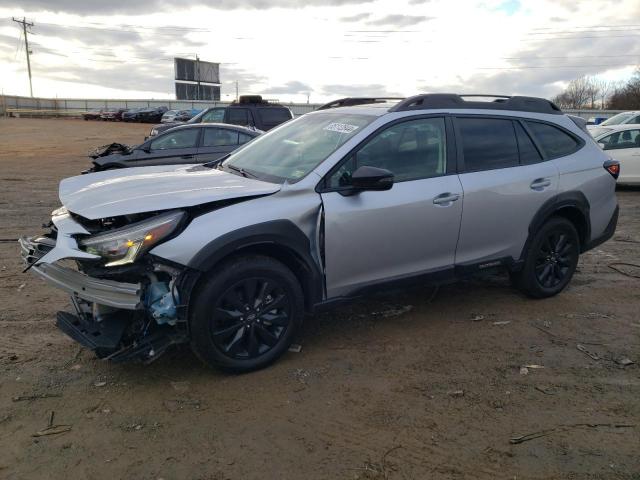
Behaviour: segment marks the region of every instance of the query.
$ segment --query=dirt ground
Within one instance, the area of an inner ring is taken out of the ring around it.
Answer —
[[[21,270],[16,236],[38,233],[57,203],[57,182],[88,167],[87,150],[108,142],[140,143],[150,126],[73,120],[0,119],[0,414],[0,479],[88,478],[93,479],[521,479],[640,479],[640,278],[640,267],[620,267],[629,277],[608,267],[615,262],[640,263],[640,190],[619,190],[621,218],[613,240],[585,255],[569,288],[557,297],[541,301],[528,300],[510,288],[503,275],[438,288],[422,287],[363,299],[347,307],[307,319],[299,353],[290,352],[270,369],[236,377],[203,367],[186,348],[173,351],[151,365],[111,364],[98,360],[54,328],[55,311],[69,308],[66,295]],[[68,432],[36,437],[49,423],[54,411],[53,425],[71,426]],[[537,432],[542,435],[514,445],[510,439]],[[624,367],[623,358],[637,363]],[[19,399],[34,395],[46,398]]]

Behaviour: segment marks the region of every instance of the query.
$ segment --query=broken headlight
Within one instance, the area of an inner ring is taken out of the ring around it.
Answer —
[[[79,241],[79,245],[88,253],[98,255],[107,260],[105,266],[110,267],[132,263],[152,247],[168,237],[178,228],[185,214],[181,211],[175,211],[156,216],[150,219],[104,233],[95,235]]]

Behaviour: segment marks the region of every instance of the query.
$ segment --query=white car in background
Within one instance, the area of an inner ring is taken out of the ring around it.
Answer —
[[[589,132],[594,138],[606,132],[613,131],[615,127],[619,125],[640,124],[640,111],[630,111],[617,114],[597,125],[588,125],[587,128]]]
[[[161,123],[184,122],[190,119],[192,115],[189,110],[169,110],[163,114],[161,119]]]
[[[620,163],[620,174],[617,181],[619,184],[640,185],[640,124],[613,125],[606,131],[594,137],[598,143],[612,158]]]

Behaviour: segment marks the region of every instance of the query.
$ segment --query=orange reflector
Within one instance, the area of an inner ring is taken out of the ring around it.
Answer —
[[[144,238],[145,241],[151,241],[153,239],[153,235],[151,234],[147,234]]]

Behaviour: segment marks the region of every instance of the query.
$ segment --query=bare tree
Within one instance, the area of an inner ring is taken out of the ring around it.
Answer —
[[[600,85],[597,77],[586,77],[587,87],[587,93],[590,103],[590,108],[595,110],[596,106],[596,101],[599,97],[600,91]]]
[[[631,78],[626,82],[621,82],[616,85],[610,97],[608,104],[608,108],[615,109],[640,109],[640,66]]]
[[[577,109],[583,108],[590,98],[591,96],[591,87],[589,79],[585,76],[582,76],[571,81],[570,81],[562,95],[565,96],[564,100],[568,108]]]
[[[600,109],[606,109],[606,104],[610,95],[614,89],[616,83],[603,79],[594,79],[598,87],[599,91]]]

